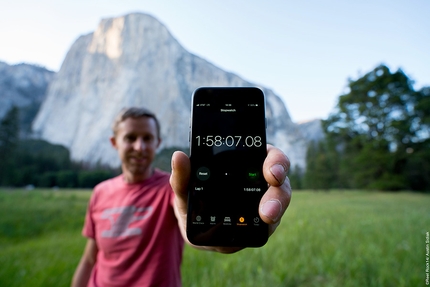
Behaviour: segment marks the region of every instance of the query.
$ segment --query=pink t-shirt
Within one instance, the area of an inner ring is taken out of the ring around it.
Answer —
[[[181,262],[184,242],[180,232],[173,208],[174,194],[169,183],[169,174],[155,169],[153,176],[141,183],[133,184],[125,183],[122,175],[103,182],[96,186],[90,200],[83,230],[83,235],[96,240],[99,250],[94,268],[88,286],[94,287],[125,286],[129,287],[138,286],[181,286],[180,266]]]

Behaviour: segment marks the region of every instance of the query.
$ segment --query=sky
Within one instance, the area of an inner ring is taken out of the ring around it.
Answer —
[[[302,1],[294,0],[151,0],[72,0],[55,1],[41,0],[0,0],[0,60],[9,64],[28,63],[40,65],[54,71],[59,70],[69,48],[79,36],[93,32],[102,18],[121,16],[133,12],[141,12],[151,14],[166,26],[179,43],[190,52],[225,70],[236,74],[248,81],[271,89],[282,98],[293,121],[300,122],[318,118],[326,119],[335,106],[339,96],[345,93],[348,79],[355,80],[382,63],[388,66],[393,72],[400,68],[414,81],[416,89],[430,85],[430,0],[366,0],[362,1],[332,0],[323,1],[315,0]]]

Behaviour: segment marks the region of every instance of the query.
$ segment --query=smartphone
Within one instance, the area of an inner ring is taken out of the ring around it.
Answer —
[[[190,127],[190,151],[191,173],[188,189],[187,234],[190,242],[196,245],[215,246],[258,247],[265,245],[268,238],[268,225],[262,221],[259,215],[259,203],[268,186],[263,176],[262,166],[267,154],[266,137],[265,96],[261,89],[253,87],[242,87],[238,88],[224,87],[201,87],[193,92]]]

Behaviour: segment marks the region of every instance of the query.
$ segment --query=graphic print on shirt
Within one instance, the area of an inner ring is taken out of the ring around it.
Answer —
[[[111,229],[102,231],[101,237],[107,238],[120,237],[134,236],[142,234],[141,228],[137,227],[129,227],[131,223],[138,221],[144,220],[149,217],[152,213],[152,207],[144,207],[127,206],[123,207],[117,207],[104,210],[101,216],[102,219],[108,219],[111,224]]]

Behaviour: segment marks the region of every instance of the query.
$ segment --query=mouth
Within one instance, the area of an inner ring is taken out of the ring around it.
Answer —
[[[146,162],[147,161],[147,157],[140,155],[129,156],[129,161],[132,163],[138,164],[142,164]]]

